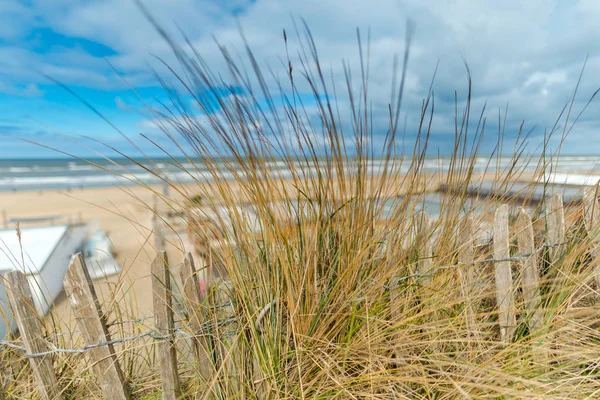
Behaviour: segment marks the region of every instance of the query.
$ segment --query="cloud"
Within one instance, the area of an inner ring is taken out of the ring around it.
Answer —
[[[132,107],[131,107],[125,103],[125,101],[120,97],[116,97],[115,100],[115,104],[117,105],[118,109],[125,111],[131,111],[132,109]]]
[[[39,89],[38,85],[34,84],[28,84],[24,87],[17,87],[9,83],[5,83],[0,81],[0,93],[8,94],[12,96],[27,97],[39,97],[43,96],[44,92]]]
[[[320,1],[236,0],[219,2],[204,0],[145,0],[144,4],[150,13],[182,47],[186,46],[179,30],[184,32],[212,70],[221,77],[225,86],[233,84],[215,40],[228,48],[235,59],[245,59],[245,68],[250,69],[238,28],[237,18],[269,85],[275,92],[277,77],[284,82],[287,73],[285,44],[282,33],[286,28],[289,54],[293,62],[299,91],[310,94],[310,86],[301,79],[301,58],[314,73],[314,66],[305,56],[307,41],[302,31],[302,17],[310,27],[330,92],[335,84],[342,120],[348,121],[350,114],[343,60],[349,66],[355,88],[359,88],[361,68],[355,28],[360,27],[365,52],[369,40],[369,91],[375,132],[382,137],[387,128],[394,56],[404,51],[406,19],[414,20],[416,28],[411,52],[401,119],[408,118],[407,135],[414,138],[423,99],[427,94],[435,68],[439,64],[433,88],[435,96],[434,138],[437,146],[444,147],[453,137],[456,92],[462,109],[467,90],[466,61],[473,79],[473,116],[487,103],[487,131],[497,132],[498,111],[509,107],[507,138],[514,138],[522,120],[527,128],[538,126],[537,139],[546,127],[551,127],[575,88],[586,56],[588,60],[574,109],[580,110],[600,84],[600,52],[597,47],[600,37],[597,22],[600,17],[600,3],[589,0],[574,2],[543,0],[494,2],[461,0],[446,2],[414,0],[382,0],[375,3],[343,0]],[[0,4],[3,23],[0,30],[0,92],[16,95],[40,95],[48,89],[40,71],[66,83],[111,92],[126,89],[126,85],[106,62],[105,57],[135,88],[158,87],[149,65],[163,74],[169,74],[156,58],[162,59],[181,72],[169,46],[132,1],[32,0],[27,3],[6,0]],[[593,103],[572,136],[581,137],[600,128],[598,105]],[[105,106],[124,113],[140,108],[119,95],[113,96]],[[39,47],[25,45],[33,33]],[[566,147],[579,150],[579,144],[567,142]],[[600,152],[600,144],[586,151]],[[52,40],[55,46],[39,46]],[[491,133],[489,143],[496,142]],[[282,88],[289,93],[289,85]]]
[[[0,2],[0,14],[4,22],[0,24],[0,39],[5,40],[12,40],[20,38],[26,35],[31,25],[27,23],[31,16],[31,11],[26,5],[21,2],[12,0],[9,0]]]

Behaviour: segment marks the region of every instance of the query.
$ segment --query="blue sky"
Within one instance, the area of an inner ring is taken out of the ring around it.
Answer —
[[[551,128],[574,88],[587,55],[588,61],[573,110],[578,112],[600,85],[600,29],[600,2],[594,1],[481,1],[382,0],[375,2],[340,0],[323,1],[239,0],[216,1],[198,0],[148,0],[142,2],[163,27],[182,43],[181,29],[201,53],[212,70],[222,73],[225,65],[214,44],[214,37],[233,51],[242,51],[238,20],[260,64],[285,75],[280,59],[286,56],[281,31],[294,32],[294,19],[304,18],[311,28],[322,62],[332,80],[344,85],[343,59],[352,67],[354,77],[360,73],[355,28],[360,27],[365,35],[370,28],[371,97],[375,130],[385,133],[394,54],[403,53],[406,19],[414,20],[416,28],[408,74],[404,113],[407,123],[407,141],[414,137],[419,111],[437,62],[440,66],[434,84],[436,111],[433,123],[432,148],[445,152],[452,140],[455,90],[459,99],[464,101],[467,80],[463,60],[467,61],[473,76],[473,115],[487,103],[488,131],[487,148],[491,148],[497,128],[498,111],[509,107],[506,136],[513,139],[522,120],[527,130],[535,127],[530,141],[533,148],[542,140],[545,128]],[[130,139],[152,154],[153,150],[139,136],[141,132],[167,144],[143,104],[154,106],[167,98],[151,70],[168,75],[156,57],[174,65],[176,61],[167,45],[132,0],[3,0],[0,4],[0,158],[53,157],[56,153],[24,141],[35,141],[81,156],[106,151],[95,139],[131,155],[136,154]],[[600,154],[600,104],[593,101],[563,146],[568,153]],[[119,127],[125,138],[54,81],[62,82]],[[290,51],[293,59],[298,50],[298,42],[291,34]],[[343,109],[349,99],[340,94],[339,103]]]

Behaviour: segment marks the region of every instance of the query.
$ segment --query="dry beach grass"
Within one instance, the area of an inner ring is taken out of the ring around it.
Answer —
[[[210,307],[212,294],[201,305],[189,304],[176,272],[175,313],[180,331],[195,334],[189,323],[195,312],[205,321],[234,320],[228,325],[213,324],[213,329],[200,339],[206,356],[199,365],[191,356],[186,335],[177,339],[182,394],[190,398],[265,398],[282,399],[315,398],[408,398],[437,399],[464,398],[597,398],[600,393],[597,288],[594,282],[593,236],[585,235],[580,216],[569,217],[568,243],[559,254],[550,247],[537,253],[541,294],[536,309],[541,318],[536,330],[532,330],[522,291],[515,290],[516,325],[509,340],[501,340],[495,293],[494,261],[476,264],[476,285],[465,295],[464,280],[469,267],[438,268],[458,265],[466,242],[459,230],[470,220],[475,221],[472,237],[479,236],[502,199],[491,199],[478,209],[466,194],[484,130],[485,120],[471,121],[469,98],[456,119],[454,146],[448,169],[432,179],[457,189],[443,197],[440,216],[428,224],[417,208],[433,177],[423,172],[433,108],[432,92],[426,96],[414,147],[407,155],[398,150],[401,102],[406,61],[392,81],[393,100],[389,106],[389,124],[381,151],[374,148],[368,87],[368,58],[363,56],[357,81],[348,73],[344,96],[350,99],[347,120],[340,120],[336,89],[324,74],[309,30],[297,32],[302,42],[299,65],[286,64],[287,78],[270,87],[248,48],[247,57],[252,67],[246,70],[222,49],[230,74],[226,83],[205,65],[193,48],[183,51],[168,36],[184,72],[176,76],[207,120],[201,122],[176,99],[154,115],[167,136],[190,149],[186,160],[208,171],[212,181],[183,186],[166,180],[174,195],[166,198],[154,187],[129,188],[100,204],[119,212],[97,211],[107,221],[114,219],[113,239],[119,251],[139,255],[125,263],[128,272],[112,280],[102,292],[103,307],[112,322],[139,318],[151,312],[151,294],[140,289],[154,253],[152,232],[136,231],[135,222],[150,215],[155,197],[160,199],[160,209],[192,214],[192,196],[201,196],[201,207],[221,216],[209,223],[190,217],[197,241],[228,245],[200,247],[201,257],[210,267],[219,267],[228,283],[220,294],[229,307]],[[118,359],[135,398],[160,398],[161,384],[152,338],[116,345]],[[101,388],[86,357],[78,354],[57,354],[53,363],[66,398],[102,398]],[[526,164],[538,165],[532,179],[542,176],[557,155],[542,143],[540,156],[527,155],[524,133],[511,149],[514,166],[490,172],[499,188],[520,177]],[[35,398],[36,388],[27,363],[17,351],[2,350],[0,362],[7,367],[3,379],[4,390],[14,398]],[[164,217],[163,226],[174,268],[184,259],[177,238],[181,230],[168,231],[170,220]],[[152,327],[152,319],[112,326],[113,337],[127,337]],[[536,249],[544,243],[545,217],[542,205],[531,210],[536,228]],[[310,89],[317,112],[313,115],[300,100],[299,84]],[[490,243],[483,241],[474,251],[474,257],[485,260],[493,256]],[[51,339],[64,346],[82,345],[76,334]],[[72,328],[52,318],[46,320],[47,333]],[[522,261],[512,262],[515,287],[520,287]],[[245,95],[214,93],[215,88],[240,87]],[[72,193],[98,204],[93,190]],[[511,254],[519,254],[514,244],[518,230],[510,225]],[[39,200],[49,206],[60,197],[47,192]],[[414,276],[426,264],[437,272]],[[240,203],[251,204],[253,217],[239,207]],[[276,162],[290,173],[285,176],[271,166]],[[374,175],[368,166],[375,160],[379,167]],[[5,194],[0,199],[18,199],[19,194]],[[228,208],[227,219],[217,212],[220,207]],[[489,156],[492,167],[501,151]],[[217,281],[210,279],[207,287],[216,290]],[[118,214],[132,215],[133,224]],[[171,159],[174,167],[180,165],[179,157]],[[566,134],[557,129],[547,136]],[[69,318],[66,304],[61,312]],[[366,46],[359,40],[361,55]]]

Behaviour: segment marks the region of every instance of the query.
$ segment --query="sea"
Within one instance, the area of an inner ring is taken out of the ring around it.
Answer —
[[[162,182],[160,176],[179,183],[208,182],[212,176],[200,160],[172,159],[133,160],[123,159],[111,160],[103,159],[83,160],[71,159],[24,159],[0,160],[0,192],[19,191],[67,190],[85,188],[148,184],[158,184]],[[562,156],[552,162],[552,173],[567,176],[585,173],[600,178],[600,156]],[[475,172],[505,170],[511,167],[513,159],[509,157],[495,158],[479,157],[475,164]],[[424,159],[423,170],[430,173],[447,171],[450,164],[450,158],[433,157]],[[285,163],[278,161],[270,161],[269,167],[284,177],[291,175]],[[376,174],[383,169],[383,160],[372,159],[368,167],[371,174]],[[537,159],[518,167],[525,171],[534,171],[537,167]],[[395,164],[399,172],[409,171],[410,160]],[[233,179],[233,174],[224,169],[222,173],[226,178]]]

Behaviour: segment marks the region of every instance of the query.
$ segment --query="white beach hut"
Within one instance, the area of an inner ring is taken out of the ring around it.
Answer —
[[[63,281],[73,253],[83,250],[87,235],[87,227],[83,225],[60,225],[58,226],[31,227],[21,228],[20,239],[14,229],[0,230],[0,276],[11,270],[19,270],[26,274],[34,299],[37,310],[40,315],[46,314],[63,288]],[[4,278],[0,282],[0,338],[4,337],[6,333],[14,330],[15,326],[9,306]]]

